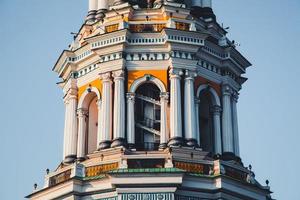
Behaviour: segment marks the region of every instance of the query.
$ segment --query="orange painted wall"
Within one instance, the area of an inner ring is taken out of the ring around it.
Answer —
[[[196,94],[198,87],[203,84],[208,84],[217,92],[220,97],[221,95],[221,86],[218,84],[208,80],[202,77],[197,77],[195,80],[195,94]]]
[[[129,91],[130,87],[135,80],[142,77],[147,74],[151,75],[157,78],[163,82],[166,88],[168,88],[168,74],[167,70],[135,70],[133,71],[128,71],[128,89]]]
[[[102,92],[102,81],[99,79],[97,79],[93,81],[88,84],[85,85],[79,88],[78,93],[78,99],[80,99],[80,98],[85,91],[89,86],[97,88],[100,92],[101,94]]]

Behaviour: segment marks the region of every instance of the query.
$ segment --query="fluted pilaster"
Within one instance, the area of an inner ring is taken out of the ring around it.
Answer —
[[[232,153],[234,152],[233,141],[232,120],[232,118],[231,99],[232,89],[228,85],[224,85],[222,89],[222,100],[223,104],[222,123],[223,149],[223,153]]]
[[[78,135],[77,152],[77,159],[80,161],[85,160],[86,152],[86,144],[87,128],[87,124],[88,110],[84,109],[79,109],[77,110],[78,120]]]
[[[134,110],[135,104],[135,94],[133,93],[127,93],[127,128],[127,141],[129,145],[130,148],[132,148],[134,147],[135,139],[135,114]]]
[[[181,99],[181,77],[184,73],[180,70],[172,68],[169,73],[170,75],[170,85],[171,83],[170,92],[171,97],[170,104],[170,135],[171,137],[168,143],[169,147],[171,145],[176,146],[181,145],[183,144],[182,133],[182,120]]]
[[[125,134],[125,99],[124,82],[125,78],[124,77],[124,71],[120,70],[113,73],[115,89],[114,87],[114,129],[113,133],[114,135],[114,139],[111,147],[124,146],[126,145]]]
[[[100,75],[100,79],[102,80],[102,88],[103,86],[102,93],[102,97],[101,116],[101,127],[102,125],[101,132],[101,141],[98,148],[99,150],[109,148],[111,143],[112,127],[112,87],[111,72],[103,74]]]
[[[195,116],[196,118],[195,109],[195,103],[194,98],[195,100],[194,89],[194,78],[198,75],[194,72],[190,71],[187,70],[185,75],[184,86],[184,116],[185,134],[185,138],[187,142],[187,146],[193,147],[198,146],[197,142],[196,127],[196,121]]]
[[[169,97],[168,93],[161,93],[160,95],[161,111],[160,116],[161,114],[160,125],[160,149],[163,149],[167,147],[168,137],[168,133],[167,116],[167,106]]]

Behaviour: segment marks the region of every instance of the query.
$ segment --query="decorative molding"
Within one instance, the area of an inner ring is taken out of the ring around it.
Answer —
[[[147,74],[146,75],[140,78],[135,80],[131,85],[129,90],[131,93],[135,93],[135,92],[140,85],[147,82],[151,82],[155,84],[160,90],[162,92],[167,92],[167,91],[163,82],[157,78],[151,75]]]
[[[125,42],[126,40],[125,36],[124,35],[122,36],[113,37],[108,39],[103,39],[103,40],[92,43],[92,50],[95,49],[108,46],[117,44]]]
[[[174,194],[172,193],[130,193],[126,194],[122,194],[121,196],[121,200],[173,200],[174,198]]]
[[[220,98],[215,90],[207,84],[203,84],[205,85],[200,85],[197,90],[197,93],[196,94],[197,98],[200,98],[201,92],[205,90],[207,90],[211,93],[213,101],[213,104],[219,106],[221,106],[221,103]]]

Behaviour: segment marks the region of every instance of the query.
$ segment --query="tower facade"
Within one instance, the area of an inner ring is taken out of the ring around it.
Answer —
[[[157,200],[246,199],[271,199],[270,187],[259,184],[250,168],[244,167],[240,157],[237,108],[238,97],[242,84],[247,80],[243,76],[251,63],[239,53],[234,44],[226,36],[226,30],[217,23],[210,0],[89,0],[89,10],[85,21],[68,50],[63,51],[53,69],[62,80],[59,84],[64,93],[65,115],[63,161],[56,170],[47,173],[45,177],[45,185],[31,194],[26,198],[37,200],[55,199],[86,200],[90,199],[121,200]]]

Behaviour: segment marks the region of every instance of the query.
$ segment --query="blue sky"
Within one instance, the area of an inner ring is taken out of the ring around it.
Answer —
[[[2,153],[0,163],[0,193],[1,199],[22,199],[26,194],[30,193],[35,182],[41,187],[46,168],[54,169],[58,165],[62,158],[63,124],[64,111],[61,91],[55,83],[59,82],[57,76],[51,71],[52,67],[62,50],[66,48],[72,39],[70,32],[75,32],[79,29],[87,11],[87,0],[53,0],[49,1],[33,0],[0,0],[0,34],[2,47],[0,51],[1,83],[0,105],[2,105],[0,117],[0,152]],[[300,67],[298,62],[300,55],[300,0],[256,0],[252,1],[232,0],[213,0],[214,10],[219,22],[226,26],[230,26],[229,37],[242,45],[238,49],[252,62],[253,66],[248,70],[246,76],[250,79],[243,85],[238,106],[241,156],[245,165],[252,164],[257,178],[263,183],[268,178],[276,199],[300,199],[300,193],[297,187],[300,176],[298,172],[300,147],[299,118],[300,108],[299,81]]]

